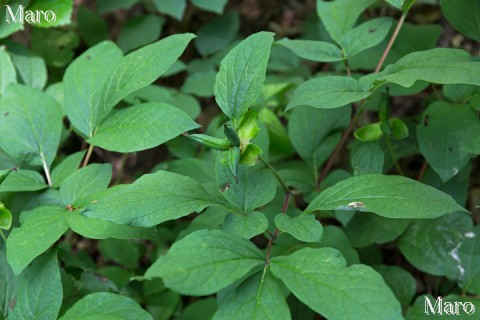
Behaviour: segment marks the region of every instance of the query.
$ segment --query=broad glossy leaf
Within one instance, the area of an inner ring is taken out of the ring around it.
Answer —
[[[120,295],[107,292],[98,292],[87,295],[71,306],[59,320],[84,320],[103,319],[128,320],[132,319],[139,320],[154,320],[148,312],[144,310],[133,300],[125,296]]]
[[[350,116],[350,108],[345,108],[334,110],[330,110],[316,109],[311,107],[303,106],[294,109],[289,120],[288,127],[288,135],[293,146],[300,156],[312,167],[317,167],[321,165],[319,160],[324,156],[320,152],[320,147],[325,141],[328,135],[333,131],[340,130],[347,126]]]
[[[0,185],[0,193],[5,192],[35,191],[47,188],[48,186],[45,182],[44,178],[37,171],[27,170],[18,169],[7,176],[4,181]]]
[[[283,293],[283,289],[276,279],[271,274],[267,269],[264,275],[259,273],[250,277],[244,281],[231,293],[225,299],[220,305],[218,310],[213,319],[214,320],[229,320],[233,319],[244,320],[259,320],[270,319],[287,320],[291,319],[290,311]]]
[[[374,267],[376,271],[380,273],[389,287],[390,287],[397,298],[401,303],[403,307],[409,306],[414,296],[416,295],[417,287],[415,278],[408,272],[404,269],[396,266],[379,265]]]
[[[395,63],[387,66],[383,72],[362,77],[360,81],[364,86],[375,81],[384,81],[387,83],[395,83],[405,87],[411,87],[418,80],[441,84],[458,84],[462,83],[480,85],[480,80],[478,76],[480,72],[480,62],[473,62],[468,52],[459,49],[441,48],[428,50],[410,53],[399,60]]]
[[[351,163],[354,175],[358,175],[372,173],[382,173],[385,159],[385,155],[383,151],[377,142],[370,142],[368,143],[362,143],[354,149],[351,155]]]
[[[337,0],[332,2],[328,2],[323,0],[317,0],[317,12],[326,29],[330,35],[332,39],[339,43],[344,36],[352,29],[357,19],[362,13],[366,9],[371,5],[377,1],[375,0]]]
[[[254,268],[261,268],[265,262],[264,257],[256,247],[245,238],[218,230],[199,230],[174,243],[165,256],[160,257],[147,271],[145,277],[161,277],[167,287],[183,294],[192,295],[207,295],[217,292],[222,289],[240,279]]]
[[[37,27],[47,28],[65,25],[71,23],[71,17],[73,9],[73,0],[32,0],[27,10],[38,11],[44,11],[50,10],[55,13],[55,21],[50,22],[45,19],[40,19],[39,23],[35,23],[36,28]]]
[[[480,2],[473,0],[464,0],[459,2],[452,0],[441,0],[441,7],[443,15],[452,26],[466,36],[475,40],[480,41]]]
[[[330,109],[337,108],[359,101],[368,97],[372,94],[369,90],[370,83],[364,84],[353,78],[344,76],[323,76],[321,77],[312,79],[303,83],[296,89],[292,98],[286,108],[288,110],[301,105],[324,109]]]
[[[189,76],[187,78],[181,88],[182,92],[193,94],[200,97],[209,97],[213,96],[214,92],[213,88],[215,83],[216,76],[216,72],[212,70],[204,71],[196,72]]]
[[[291,40],[286,38],[276,42],[276,44],[281,45],[291,50],[298,56],[304,59],[320,62],[332,62],[339,61],[343,60],[343,56],[341,50],[335,45],[331,43],[323,41],[303,40]]]
[[[35,166],[40,166],[49,167],[55,157],[60,140],[60,136],[62,128],[62,111],[60,105],[49,95],[28,87],[21,85],[11,85],[0,100],[0,137],[0,147],[14,159]]]
[[[313,214],[304,214],[293,218],[286,214],[282,213],[275,216],[275,224],[280,231],[288,233],[297,239],[304,242],[320,242],[323,232],[322,224],[317,220]]]
[[[274,176],[270,170],[259,165],[249,167],[244,165],[240,165],[237,174],[237,178],[235,178],[228,167],[227,158],[227,153],[223,152],[218,154],[216,162],[216,170],[217,184],[220,191],[224,198],[228,200],[234,207],[246,212],[248,212],[268,203],[274,198],[277,190],[277,182]]]
[[[99,128],[95,136],[87,141],[94,145],[99,146],[107,150],[119,152],[133,152],[153,148],[185,132],[200,127],[187,114],[177,108],[165,103],[159,103],[151,102],[130,107],[117,112],[107,119]]]
[[[392,23],[392,19],[388,17],[383,17],[370,20],[351,30],[341,39],[340,44],[343,49],[343,56],[348,59],[361,52],[378,44],[383,41],[389,32]]]
[[[233,41],[239,29],[239,16],[237,11],[230,11],[211,20],[200,28],[197,33],[197,37],[194,41],[195,46],[200,54],[204,56],[209,55],[224,48]]]
[[[17,83],[17,77],[14,65],[10,56],[6,51],[6,49],[4,46],[0,48],[0,97],[4,93],[7,87],[12,83]]]
[[[38,207],[33,210],[22,213],[21,220],[22,224],[19,228],[15,228],[11,231],[7,240],[7,259],[15,274],[19,274],[31,261],[44,252],[64,234],[68,230],[68,226],[66,222],[66,218],[68,214],[67,210],[57,207]]]
[[[70,228],[76,233],[84,237],[92,239],[105,239],[109,238],[124,239],[149,239],[154,240],[159,239],[154,228],[143,228],[133,227],[126,225],[113,223],[105,220],[88,218],[76,213],[70,213],[67,218],[67,222]]]
[[[10,305],[11,309],[9,311],[8,319],[30,319],[47,320],[56,319],[62,303],[63,295],[61,277],[56,255],[56,252],[52,251],[39,257],[27,268],[19,275],[17,286],[17,291],[13,298],[15,302]]]
[[[143,227],[151,227],[166,221],[179,218],[195,211],[199,212],[208,206],[215,205],[210,196],[206,191],[201,184],[188,177],[165,171],[158,171],[152,174],[148,174],[144,175],[129,186],[98,200],[98,202],[88,207],[81,213],[88,217],[101,219],[120,224]]]
[[[449,251],[445,261],[445,273],[448,278],[457,282],[461,288],[465,291],[476,295],[480,294],[480,227],[476,226],[472,231],[464,233],[463,238],[458,242],[453,250]]]
[[[391,219],[367,212],[357,212],[354,216],[348,223],[345,229],[354,247],[360,248],[369,246],[375,244],[383,244],[395,240],[402,234],[403,234],[410,224],[410,220],[400,219]]]
[[[423,114],[423,119],[417,127],[417,137],[421,153],[431,166],[444,182],[456,175],[466,166],[472,156],[468,148],[473,140],[480,135],[480,122],[477,113],[469,105],[456,105],[440,101],[431,104]]]
[[[125,53],[149,44],[153,42],[159,38],[161,33],[164,22],[164,18],[151,14],[149,15],[144,15],[136,16],[128,20],[123,26],[121,31],[118,36],[117,41],[118,45]]]
[[[393,294],[380,275],[371,268],[364,265],[354,265],[347,268],[345,260],[337,250],[330,248],[313,249],[309,248],[304,248],[288,256],[276,257],[270,260],[270,267],[272,272],[277,278],[281,279],[297,298],[314,310],[329,319],[403,319],[400,305]]]
[[[231,213],[225,218],[224,225],[224,230],[228,233],[236,234],[249,239],[266,231],[268,227],[268,221],[265,215],[258,211],[254,211],[246,214]]]
[[[51,173],[52,187],[57,188],[62,184],[65,179],[78,170],[82,160],[85,155],[86,150],[74,153],[68,156],[64,159],[58,165],[54,167]]]
[[[315,244],[315,247],[325,247],[332,248],[336,249],[341,252],[347,263],[347,265],[358,264],[360,263],[359,253],[354,249],[350,241],[347,236],[341,228],[336,226],[330,226],[328,225],[323,228],[323,233],[322,238],[319,244]]]
[[[40,90],[44,88],[47,80],[47,70],[45,62],[42,57],[18,43],[11,41],[7,41],[8,50],[16,69],[18,78],[20,82],[26,85]]]
[[[2,241],[0,245],[0,292],[2,292],[2,295],[0,295],[0,317],[6,317],[8,312],[8,308],[10,304],[12,298],[16,290],[17,282],[17,278],[13,272],[7,261],[6,257],[5,242]]]
[[[85,52],[68,67],[64,77],[65,91],[65,106],[68,117],[77,130],[88,137],[92,137],[96,128],[101,123],[116,104],[130,94],[152,83],[174,63],[194,36],[190,34],[177,34],[143,47],[123,57],[119,48],[113,43],[108,41],[100,43]]]
[[[439,276],[446,275],[445,270],[446,259],[459,243],[464,239],[464,235],[472,231],[472,221],[470,215],[463,213],[453,213],[434,220],[423,220],[412,223],[404,235],[400,238],[399,245],[400,250],[405,257],[413,266],[422,271],[431,274]]]
[[[236,123],[237,123],[250,106],[257,100],[261,92],[265,78],[267,63],[269,58],[271,45],[273,41],[273,33],[267,32],[260,32],[250,36],[244,40],[228,53],[221,63],[219,72],[218,72],[214,89],[216,101],[224,113]]]
[[[163,12],[161,13],[167,14],[177,19],[177,20],[181,20],[183,16],[185,8],[186,8],[186,0],[153,0],[154,3],[158,11]]]
[[[68,177],[60,186],[60,196],[65,206],[73,206],[74,208],[82,204],[82,200],[92,194],[105,190],[108,186],[111,180],[112,172],[112,168],[111,164],[91,164],[80,169]]]
[[[224,7],[228,1],[229,0],[191,0],[192,3],[196,6],[202,9],[216,13],[220,14],[224,11]]]
[[[451,212],[460,211],[467,212],[464,208],[458,205],[452,197],[434,188],[411,179],[401,176],[391,176],[376,174],[364,174],[366,175],[357,176],[344,180],[327,189],[318,195],[307,208],[305,212],[311,212],[317,210],[337,210],[341,209],[346,210],[358,208],[364,211],[369,211],[388,218],[407,219],[411,218],[428,219],[433,219]]]

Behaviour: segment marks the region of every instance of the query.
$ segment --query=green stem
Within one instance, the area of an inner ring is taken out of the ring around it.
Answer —
[[[378,73],[380,70],[393,45],[404,22],[408,12],[404,12],[401,17],[387,46],[384,52],[375,69],[374,73]]]
[[[87,166],[91,156],[93,152],[94,146],[95,145],[90,144],[86,155],[82,165],[82,167],[86,167]]]
[[[386,136],[385,137],[386,141],[389,152],[394,162],[396,168],[399,173],[403,176],[405,175],[400,165],[393,149],[393,148],[390,137]]]
[[[281,186],[285,192],[289,194],[290,192],[290,191],[287,185],[283,179],[279,174],[268,161],[266,161],[263,157],[259,156],[260,161],[266,165],[272,172]]]
[[[0,229],[0,235],[6,243],[7,239],[3,231],[3,230]]]

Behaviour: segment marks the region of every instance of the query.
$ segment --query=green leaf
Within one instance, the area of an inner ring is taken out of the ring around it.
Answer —
[[[275,43],[281,45],[289,49],[301,58],[314,61],[321,62],[334,62],[343,60],[343,56],[342,52],[338,47],[331,43],[323,41],[303,40],[292,40],[285,38]]]
[[[71,306],[59,320],[84,320],[103,319],[128,320],[132,319],[139,320],[154,320],[148,312],[144,310],[133,300],[125,296],[106,292],[98,292],[87,295]]]
[[[11,85],[4,94],[0,100],[0,137],[0,147],[10,156],[15,160],[35,166],[42,166],[48,169],[55,157],[60,140],[60,136],[62,128],[62,113],[60,105],[52,98],[48,94],[42,93],[34,89],[20,85]]]
[[[441,0],[441,7],[443,15],[452,26],[464,35],[475,40],[480,41],[480,3],[475,0],[464,0],[460,2],[452,0]]]
[[[119,111],[114,114],[105,121],[99,128],[96,134],[91,138],[86,141],[92,144],[98,146],[110,151],[123,152],[133,152],[153,148],[185,132],[200,127],[185,113],[177,108],[165,103],[150,102],[133,106]]]
[[[430,165],[441,178],[444,182],[456,175],[467,165],[471,158],[471,154],[468,148],[472,140],[480,135],[480,122],[475,111],[467,105],[455,105],[440,101],[432,103],[424,112],[422,121],[417,127],[417,135],[420,151]]]
[[[161,277],[167,287],[180,293],[190,295],[207,295],[217,292],[238,280],[254,269],[263,267],[265,260],[258,248],[245,238],[218,230],[199,230],[174,243],[166,255],[159,258],[146,272],[145,277]]]
[[[171,16],[177,19],[177,20],[181,20],[183,16],[185,8],[186,8],[186,0],[153,0],[154,3],[158,11]]]
[[[476,226],[473,231],[463,234],[463,239],[457,243],[454,249],[450,251],[446,258],[445,265],[446,274],[449,279],[457,282],[464,292],[467,292],[478,295],[480,291],[480,227]]]
[[[21,218],[22,225],[18,228],[14,228],[10,233],[7,239],[7,259],[15,274],[18,275],[31,261],[44,252],[64,234],[68,230],[68,226],[66,222],[66,217],[68,214],[66,210],[58,207],[48,207],[38,207],[30,211],[23,212]]]
[[[16,71],[10,56],[6,51],[6,47],[2,46],[0,48],[0,71],[1,69],[0,76],[0,96],[3,95],[7,88],[11,83],[17,83],[17,78]]]
[[[468,214],[462,213],[453,213],[434,220],[423,220],[412,223],[404,235],[400,238],[399,245],[399,249],[408,261],[416,268],[422,271],[430,274],[439,276],[446,275],[446,260],[449,255],[464,238],[464,234],[472,231],[472,219]]]
[[[52,186],[54,188],[58,188],[62,184],[65,179],[78,170],[82,160],[84,158],[86,151],[82,151],[71,154],[61,161],[58,165],[54,167],[51,174]]]
[[[410,224],[410,220],[398,219],[391,219],[366,212],[359,212],[349,221],[345,229],[354,247],[360,248],[369,246],[375,244],[383,244],[397,239],[402,234],[403,234]]]
[[[250,36],[244,40],[228,53],[221,63],[219,72],[217,76],[214,89],[216,101],[224,113],[233,120],[235,125],[247,110],[259,97],[265,80],[265,75],[272,42],[273,42],[273,33],[267,32],[260,32]]]
[[[311,107],[303,106],[294,109],[290,117],[288,125],[288,135],[293,146],[300,156],[312,167],[321,165],[320,160],[325,156],[319,151],[323,151],[320,148],[325,142],[328,135],[333,131],[339,130],[347,126],[350,116],[350,108],[345,108],[334,110],[330,110],[316,109]],[[321,126],[317,125],[321,122]]]
[[[385,39],[392,25],[392,19],[389,17],[381,17],[383,18],[372,19],[351,30],[341,39],[340,44],[343,50],[343,54],[345,58],[349,59],[359,53],[378,44]]]
[[[5,9],[0,10],[0,39],[5,38],[19,30],[23,30],[24,26],[22,22],[17,20],[15,23],[12,19],[9,10],[8,12],[4,6]],[[11,13],[15,16],[18,10],[20,5],[26,6],[29,3],[25,0],[13,0],[8,3],[11,9]],[[4,4],[4,2],[1,3]]]
[[[234,207],[246,212],[248,212],[268,203],[274,198],[277,190],[277,182],[271,171],[258,165],[248,167],[244,165],[240,165],[237,173],[237,177],[233,176],[228,166],[227,160],[228,156],[227,152],[218,153],[216,164],[216,170],[217,184],[224,198],[228,200]]]
[[[106,239],[99,241],[99,248],[100,252],[105,259],[113,261],[129,269],[133,270],[137,267],[139,258],[140,258],[141,254],[138,246],[131,242],[126,240],[114,239]]]
[[[409,306],[414,296],[416,295],[417,287],[415,278],[408,272],[402,268],[395,266],[379,265],[374,267],[376,271],[380,273],[384,279],[387,285],[390,287],[397,298],[401,303],[403,307]]]
[[[6,318],[11,301],[14,294],[16,292],[17,280],[7,261],[6,257],[5,242],[1,242],[0,245],[0,292],[2,292],[2,295],[0,295],[0,317]]]
[[[223,13],[225,4],[229,1],[227,0],[191,0],[192,3],[196,6],[202,9],[216,13],[220,14]]]
[[[0,229],[2,229],[6,230],[10,229],[12,222],[12,215],[8,209],[6,208],[5,208],[4,204],[0,202]]]
[[[88,218],[76,213],[70,213],[67,218],[67,222],[70,228],[76,233],[84,237],[91,239],[105,239],[109,238],[124,239],[144,239],[157,240],[158,238],[154,228],[142,228],[132,227],[127,225],[117,224],[105,220]]]
[[[365,174],[367,175],[356,176],[342,181],[327,189],[317,196],[307,208],[305,212],[311,212],[317,210],[337,210],[341,209],[345,210],[359,208],[363,211],[369,211],[388,218],[405,219],[417,218],[424,219],[432,219],[453,212],[458,211],[469,212],[460,206],[448,195],[436,189],[411,179],[401,176],[390,176],[375,174]]]
[[[4,181],[0,185],[0,193],[7,192],[35,191],[47,188],[48,186],[45,182],[43,177],[38,172],[30,170],[26,170],[18,169],[7,176]]]
[[[99,15],[84,5],[79,5],[77,13],[77,23],[78,33],[89,47],[91,47],[104,40],[108,40],[109,36],[108,28],[105,20]]]
[[[215,298],[211,297],[204,299],[198,300],[190,304],[184,308],[180,314],[177,319],[180,320],[197,320],[199,314],[201,314],[204,319],[211,320],[217,310],[217,303]]]
[[[37,27],[48,28],[60,26],[72,23],[71,22],[71,17],[73,9],[73,0],[32,0],[27,10],[38,11],[44,11],[50,10],[54,12],[55,16],[55,21],[50,22],[45,19],[40,19],[40,21],[34,24],[36,28]]]
[[[197,33],[197,37],[194,41],[195,46],[200,54],[203,56],[207,56],[224,48],[235,39],[235,37],[238,32],[240,24],[238,12],[234,11],[230,11],[211,20],[200,28]]]
[[[80,39],[78,35],[74,30],[67,28],[52,28],[48,29],[40,28],[34,28],[31,32],[31,49],[44,58],[47,65],[56,68],[63,68],[74,59],[75,55],[74,50],[80,45]]]
[[[375,0],[338,0],[331,2],[321,0],[317,0],[317,12],[330,36],[334,40],[338,43],[340,43],[342,38],[352,29],[357,19],[362,13],[366,9],[371,5],[377,1]]]
[[[317,220],[313,214],[306,214],[297,216],[293,218],[286,214],[281,213],[275,216],[275,224],[280,231],[288,233],[297,239],[304,242],[320,242],[323,232],[322,224]]]
[[[123,26],[121,31],[118,36],[117,41],[118,45],[125,53],[149,44],[153,42],[159,38],[161,33],[164,22],[164,18],[151,14],[147,15],[136,16],[128,20]]]
[[[303,83],[296,89],[292,98],[288,104],[286,110],[302,105],[310,106],[315,108],[328,109],[338,108],[366,98],[372,94],[369,90],[370,84],[365,85],[353,78],[344,76],[323,76],[321,77],[312,79]]]
[[[45,62],[42,57],[18,43],[11,41],[6,42],[12,61],[14,64],[17,72],[17,76],[20,82],[36,89],[43,89],[47,81],[47,70]]]
[[[65,107],[67,115],[74,127],[87,137],[92,137],[97,126],[102,123],[105,118],[117,103],[130,94],[152,83],[174,63],[194,36],[190,34],[177,34],[141,48],[123,57],[121,52],[116,45],[108,41],[100,43],[86,51],[67,68],[64,78],[65,92]]]
[[[351,157],[351,163],[354,175],[359,175],[373,173],[382,173],[384,164],[385,157],[384,152],[381,148],[377,142],[371,142],[367,143],[362,143],[353,150]]]
[[[231,213],[225,218],[224,225],[224,230],[228,233],[236,234],[249,239],[266,231],[268,227],[268,221],[266,217],[262,212],[254,211],[244,215],[243,214]]]
[[[468,52],[459,49],[441,48],[410,53],[399,60],[395,63],[387,66],[382,72],[365,76],[359,82],[368,85],[368,82],[373,83],[373,81],[383,81],[389,83],[395,83],[405,87],[411,87],[418,80],[441,84],[455,84],[460,83],[480,85],[480,79],[477,77],[480,72],[480,62],[473,62]]]
[[[341,228],[334,226],[328,225],[323,228],[323,233],[322,238],[319,244],[315,244],[316,247],[327,247],[336,249],[341,252],[345,259],[347,263],[347,265],[358,264],[360,263],[359,253],[353,248],[351,242],[347,236]]]
[[[258,273],[250,277],[244,281],[230,293],[220,305],[218,310],[213,319],[214,320],[228,320],[232,319],[245,320],[261,320],[266,319],[287,320],[291,319],[290,311],[283,293],[283,289],[276,279],[271,275],[269,271],[262,273]]]
[[[81,213],[88,217],[102,219],[116,223],[142,227],[151,227],[166,221],[179,218],[189,214],[194,211],[199,212],[208,206],[216,204],[211,201],[211,197],[199,183],[188,177],[165,171],[158,171],[152,174],[146,174],[127,187],[98,200],[98,202],[88,207]]]
[[[414,4],[415,0],[385,0],[393,6],[403,11],[403,12],[407,12],[413,4]]]
[[[84,199],[88,199],[88,196],[106,189],[111,181],[112,172],[112,168],[111,164],[92,164],[78,170],[68,177],[60,186],[60,196],[65,206],[71,206],[75,208],[83,204]]]
[[[189,76],[187,78],[181,88],[182,92],[193,94],[200,97],[209,97],[213,96],[214,92],[213,88],[215,83],[216,76],[216,72],[212,70],[204,71],[196,72]]]
[[[337,250],[330,248],[313,249],[309,248],[304,248],[288,256],[276,257],[270,260],[270,267],[272,272],[277,278],[281,279],[297,298],[314,310],[329,319],[403,319],[400,304],[379,274],[369,267],[364,265],[354,265],[347,268],[345,260]]]
[[[56,252],[52,251],[43,255],[35,260],[32,265],[25,269],[19,277],[17,287],[17,291],[13,299],[14,303],[10,304],[8,319],[28,319],[49,320],[57,318],[62,302],[63,295],[61,277],[57,261]]]

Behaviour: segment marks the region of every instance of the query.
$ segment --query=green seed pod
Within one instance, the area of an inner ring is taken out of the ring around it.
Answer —
[[[233,147],[228,151],[227,162],[228,165],[230,170],[235,178],[237,179],[237,184],[238,182],[237,175],[239,163],[240,161],[240,148],[236,146],[234,147]]]
[[[258,156],[263,154],[263,152],[261,148],[254,144],[248,144],[244,151],[242,153],[240,159],[240,164],[251,166],[255,165],[258,161]]]
[[[224,133],[233,146],[240,146],[240,139],[239,137],[233,128],[230,127],[230,125],[226,124],[224,126]]]
[[[246,144],[252,139],[256,137],[259,131],[258,123],[257,122],[258,112],[254,110],[250,110],[244,114],[240,121],[237,131],[238,135],[243,143]]]
[[[355,138],[363,142],[373,141],[377,140],[383,136],[383,132],[380,126],[379,122],[375,123],[373,123],[360,128],[355,131],[354,134]]]
[[[392,129],[392,137],[397,140],[402,140],[408,137],[409,133],[409,131],[407,125],[400,119],[396,118],[388,120]]]
[[[222,139],[203,134],[184,134],[185,136],[198,142],[201,144],[216,150],[225,151],[231,149],[233,145],[232,144],[227,138]]]

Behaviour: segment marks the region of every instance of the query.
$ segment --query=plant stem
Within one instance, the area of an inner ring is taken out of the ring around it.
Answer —
[[[94,146],[95,145],[90,144],[86,155],[82,165],[82,167],[86,167],[87,166],[91,156],[93,152]]]
[[[386,136],[385,137],[385,138],[390,155],[392,158],[394,162],[396,168],[399,173],[403,176],[405,175],[397,159],[394,151],[393,148],[390,137]]]
[[[277,227],[275,229],[271,237],[267,246],[267,248],[265,264],[268,265],[269,263],[271,248],[275,239],[279,235],[280,231]],[[285,214],[288,208],[290,201],[291,197],[291,193],[287,191],[285,194],[281,212]]]
[[[332,166],[334,161],[348,138],[349,135],[355,126],[359,118],[363,111],[363,106],[366,100],[362,100],[358,108],[356,114],[352,118],[349,125],[346,130],[342,135],[341,139],[328,159],[326,164],[319,178],[316,183],[316,190],[320,192],[320,186],[321,182],[325,179],[329,172]],[[379,61],[375,69],[374,73],[378,73],[390,51],[392,46],[396,39],[401,28],[404,23],[407,13],[408,12],[404,12],[401,17],[390,40]],[[349,71],[347,68],[347,73]]]
[[[428,163],[425,159],[424,161],[419,174],[417,178],[418,181],[421,181],[422,180],[427,168],[428,168]]]
[[[260,161],[266,165],[272,172],[281,186],[285,192],[286,193],[290,193],[290,191],[287,185],[283,179],[268,161],[266,161],[263,157],[259,156]]]
[[[52,185],[50,173],[49,169],[44,156],[43,153],[40,153],[40,155],[42,162],[44,171],[47,181],[49,187],[52,187]]]
[[[380,70],[393,45],[394,42],[397,37],[400,30],[405,20],[407,13],[408,12],[404,12],[401,17],[387,46],[384,52],[375,69],[374,73],[378,73]]]
[[[0,235],[2,239],[3,239],[6,243],[7,239],[3,231],[3,230],[0,229]]]

